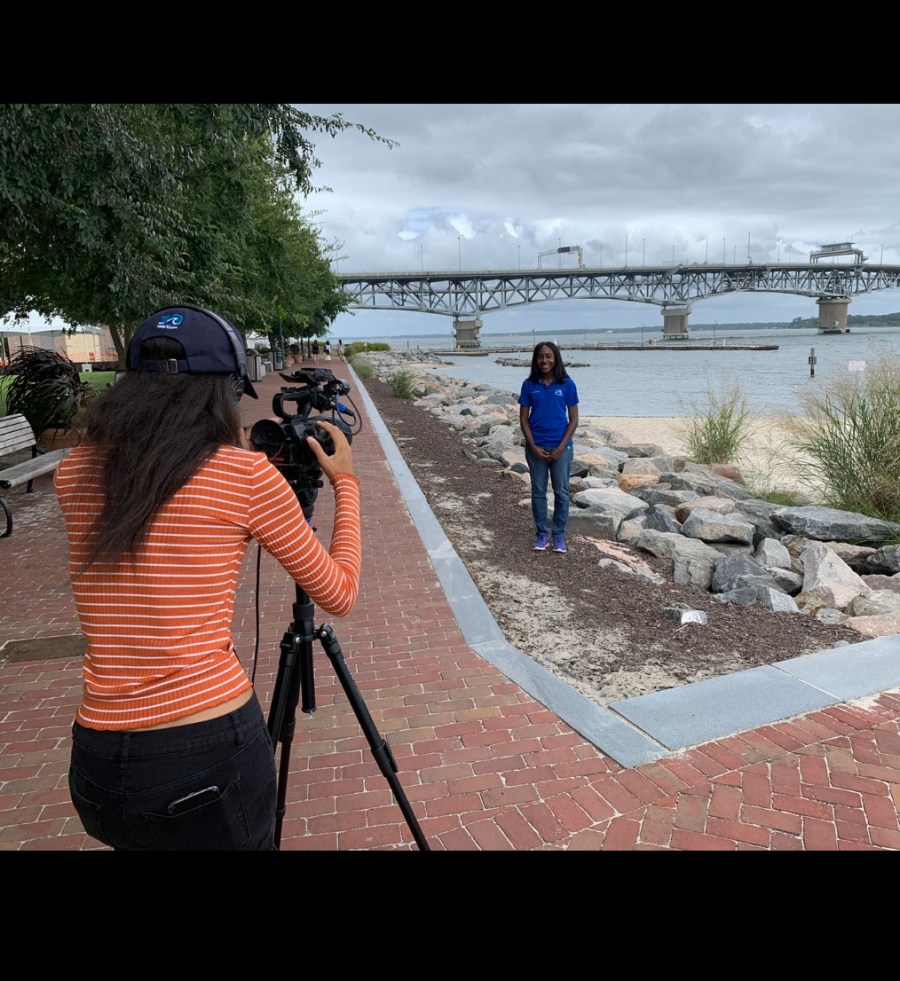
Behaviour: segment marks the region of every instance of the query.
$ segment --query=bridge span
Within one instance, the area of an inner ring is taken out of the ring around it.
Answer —
[[[457,348],[477,347],[484,314],[526,304],[571,299],[609,299],[658,305],[663,319],[664,340],[688,339],[688,320],[694,302],[736,292],[763,292],[790,293],[814,298],[818,306],[819,332],[846,333],[848,308],[853,296],[900,287],[900,266],[810,262],[755,264],[694,264],[605,268],[430,271],[391,273],[335,273],[336,278],[351,297],[350,308],[364,309],[407,310],[453,317]]]

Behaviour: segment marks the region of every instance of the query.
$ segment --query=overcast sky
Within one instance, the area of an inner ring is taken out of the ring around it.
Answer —
[[[900,104],[302,104],[304,110],[325,116],[337,113],[399,143],[391,149],[355,131],[317,138],[315,183],[331,188],[306,200],[326,241],[340,243],[338,272],[535,268],[540,252],[581,245],[586,266],[692,263],[803,261],[819,244],[852,240],[873,262],[900,263]],[[555,302],[485,315],[483,332],[531,330],[535,323],[564,329],[663,326],[658,306],[601,300]],[[817,316],[813,299],[772,294],[735,294],[693,304],[692,323],[770,322]],[[368,311],[341,315],[334,325],[335,336],[450,333],[450,318],[411,312]],[[849,314],[900,311],[900,291],[890,290],[852,299]],[[540,264],[577,268],[573,254],[540,259]]]

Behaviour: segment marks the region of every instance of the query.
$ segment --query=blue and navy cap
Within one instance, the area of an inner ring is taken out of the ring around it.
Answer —
[[[142,372],[213,374],[217,373],[234,375],[243,379],[243,392],[254,398],[259,398],[248,377],[245,343],[238,330],[226,319],[208,310],[190,306],[171,306],[156,311],[144,320],[135,332],[130,342],[126,359],[126,369]],[[179,341],[185,350],[184,358],[161,361],[140,358],[140,349],[143,342],[151,338],[164,336]]]

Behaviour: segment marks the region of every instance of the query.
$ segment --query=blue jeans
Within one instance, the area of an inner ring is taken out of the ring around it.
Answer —
[[[256,693],[247,703],[230,714],[204,722],[156,730],[132,731],[100,731],[73,724],[73,744],[69,776],[71,799],[88,835],[118,850],[273,850],[277,788],[274,749]]]
[[[548,511],[547,500],[548,478],[552,487],[554,498],[554,509],[550,531],[550,535],[565,535],[568,521],[570,497],[569,482],[574,454],[574,445],[570,442],[559,459],[552,463],[534,456],[527,445],[525,449],[526,461],[530,469],[532,513],[537,534],[548,534]]]

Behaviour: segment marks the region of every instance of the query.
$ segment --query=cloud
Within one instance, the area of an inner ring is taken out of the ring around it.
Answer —
[[[900,104],[318,104],[302,108],[324,115],[340,111],[346,120],[362,123],[400,144],[392,150],[352,130],[316,146],[322,164],[315,181],[334,190],[308,199],[326,240],[341,242],[339,269],[343,272],[458,269],[534,267],[540,253],[561,245],[582,245],[586,266],[640,261],[656,264],[683,261],[744,261],[749,253],[755,262],[795,261],[825,241],[853,240],[872,260],[900,265]],[[736,319],[753,320],[761,295],[740,294],[732,299]],[[888,311],[900,307],[894,290],[878,294]],[[810,299],[790,298],[790,307],[811,315]]]

